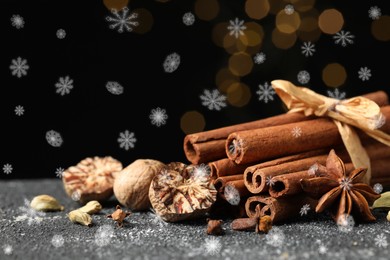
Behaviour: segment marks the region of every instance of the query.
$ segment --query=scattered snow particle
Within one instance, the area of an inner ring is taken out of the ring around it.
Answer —
[[[375,238],[375,244],[376,246],[386,248],[388,245],[387,239],[385,235],[383,234],[385,233],[382,233],[378,235]]]
[[[75,201],[79,201],[81,196],[81,192],[79,190],[75,190],[77,191],[74,191],[71,195],[72,200]]]
[[[5,244],[3,247],[3,251],[5,255],[11,255],[13,252],[13,247],[10,245],[9,244]]]
[[[378,194],[379,194],[383,191],[383,187],[382,184],[378,183],[377,183],[373,186],[373,190]]]
[[[318,171],[318,166],[317,164],[313,164],[313,165],[309,167],[308,171],[308,175],[311,176],[316,176],[316,172]]]
[[[243,30],[247,29],[246,28],[246,26],[242,24],[244,24],[244,20],[241,20],[241,21],[236,17],[234,21],[232,20],[230,20],[230,25],[226,28],[231,32],[228,34],[236,36],[234,37],[237,38],[241,35],[244,35]]]
[[[114,82],[110,81],[106,83],[106,88],[111,94],[118,95],[123,94],[124,90],[124,89],[118,82]]]
[[[304,204],[300,210],[300,214],[301,216],[306,215],[307,215],[310,210],[310,206],[309,204],[305,204],[305,206]]]
[[[300,127],[295,126],[291,131],[292,136],[296,138],[300,137],[302,135],[302,131]]]
[[[354,226],[355,226],[355,222],[353,216],[347,214],[343,214],[339,216],[337,220],[337,223],[339,231],[346,233],[351,232]]]
[[[335,39],[335,44],[342,44],[340,45],[344,47],[347,46],[348,44],[352,44],[354,43],[353,40],[355,36],[353,35],[348,31],[341,30],[340,32],[336,33],[333,37],[334,41]]]
[[[46,132],[46,139],[49,144],[54,147],[60,147],[62,145],[63,141],[63,140],[59,132],[52,130],[50,130]]]
[[[20,29],[24,27],[25,21],[24,23],[24,18],[21,16],[17,14],[16,15],[12,15],[11,20],[10,18],[11,22],[11,25],[17,29]]]
[[[178,69],[179,66],[181,61],[180,55],[177,53],[175,52],[168,55],[167,56],[164,61],[163,64],[164,71],[168,73],[171,73]]]
[[[182,20],[183,18],[183,23],[188,26],[189,26],[193,25],[195,21],[195,18],[194,14],[190,13],[192,12],[188,12],[184,14]]]
[[[309,41],[310,42],[304,42],[302,46],[301,45],[302,53],[303,54],[307,57],[309,56],[313,56],[313,55],[315,51],[315,45],[313,44]]]
[[[24,114],[24,110],[25,111],[23,106],[19,105],[15,107],[15,111],[14,109],[16,115],[18,116],[22,116]]]
[[[361,79],[363,81],[369,80],[372,75],[371,72],[371,70],[366,67],[361,67],[359,71],[358,70],[359,79]]]
[[[307,84],[310,80],[310,74],[305,70],[300,71],[297,75],[297,79],[299,83],[303,84]]]
[[[293,5],[289,4],[287,4],[284,9],[285,13],[288,15],[289,15],[293,14],[295,10]]]
[[[167,121],[168,116],[165,109],[161,109],[160,107],[155,108],[157,109],[152,109],[150,114],[149,117],[151,120],[151,124],[156,126],[159,127],[166,124],[166,119]]]
[[[137,141],[135,137],[134,138],[134,133],[127,130],[123,131],[125,132],[120,132],[119,137],[117,140],[119,142],[120,146],[120,148],[122,148],[126,150],[129,150],[130,148],[134,148],[135,144],[136,140]]]
[[[268,233],[266,236],[267,244],[277,247],[279,247],[283,245],[284,244],[285,236],[283,232],[280,228],[276,227],[272,227],[272,228]]]
[[[378,20],[381,16],[381,10],[380,8],[376,6],[371,6],[373,7],[370,7],[368,11],[369,17],[370,18],[373,20]]]
[[[224,194],[226,201],[230,203],[230,204],[235,206],[239,204],[240,200],[240,195],[238,191],[235,187],[230,185],[226,185],[226,186],[224,189]]]
[[[325,254],[328,250],[328,249],[325,245],[321,244],[318,249],[319,254]]]
[[[56,93],[58,93],[63,96],[63,95],[68,94],[69,94],[71,89],[73,89],[73,79],[70,79],[69,75],[64,77],[60,77],[58,82],[55,85],[56,89],[57,87]]]
[[[263,85],[259,84],[259,90],[255,92],[259,95],[259,100],[262,101],[264,101],[264,103],[268,103],[269,100],[272,100],[273,102],[274,98],[273,95],[275,95],[275,92],[271,85],[268,84],[268,82],[265,82]]]
[[[59,248],[57,247],[62,247],[64,243],[64,239],[62,235],[54,235],[52,238],[51,242],[53,246]]]
[[[66,31],[63,29],[58,29],[56,33],[57,38],[60,39],[64,39],[66,36]]]
[[[234,154],[238,154],[240,153],[242,148],[243,148],[244,142],[242,139],[234,139],[230,145],[229,146],[229,153]]]
[[[334,88],[336,89],[333,91],[329,91],[328,89],[327,93],[329,97],[334,98],[340,100],[345,99],[346,95],[346,93],[344,92],[339,92],[338,88]]]
[[[194,171],[192,173],[195,179],[203,180],[203,179],[211,177],[210,176],[210,174],[211,170],[209,166],[209,165],[202,163],[200,164],[195,166]]]
[[[111,240],[114,236],[114,228],[110,225],[104,225],[99,227],[95,234],[95,244],[101,247],[110,244]]]
[[[13,170],[13,168],[11,164],[7,163],[8,164],[4,164],[3,167],[3,172],[8,175],[9,174],[11,174]]]
[[[64,168],[60,167],[56,169],[55,173],[56,177],[61,178],[63,177]]]
[[[27,70],[29,69],[29,65],[27,64],[27,60],[20,57],[15,58],[17,59],[12,59],[11,64],[9,67],[13,76],[15,76],[15,75],[19,78],[21,78],[23,76],[27,75]]]
[[[115,10],[116,9],[111,10],[112,16],[107,16],[106,19],[108,22],[112,22],[109,26],[110,29],[117,29],[118,33],[123,33],[125,28],[128,32],[129,32],[133,31],[133,27],[135,27],[139,25],[138,21],[135,21],[139,14],[132,12],[129,14],[129,8],[125,7],[123,9],[119,11]]]
[[[221,251],[222,245],[219,239],[215,237],[209,237],[211,238],[206,238],[204,243],[204,247],[207,254],[212,255],[216,255]]]
[[[253,60],[254,58],[254,63],[256,64],[260,64],[264,63],[266,59],[266,55],[262,52],[258,53],[254,56]]]
[[[37,211],[30,207],[30,202],[29,200],[25,198],[24,201],[24,206],[19,207],[19,209],[23,214],[23,216],[20,216],[19,219],[22,220],[28,220],[28,225],[35,224],[37,224],[43,220],[43,218],[45,215],[43,212]]]
[[[226,107],[226,96],[220,94],[219,90],[215,89],[211,91],[206,89],[205,89],[202,96],[201,94],[200,97],[201,101],[202,99],[202,105],[208,107],[209,110],[214,110],[214,109],[218,111],[221,110],[222,107]]]

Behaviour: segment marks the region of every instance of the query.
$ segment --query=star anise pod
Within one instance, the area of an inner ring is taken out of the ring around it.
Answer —
[[[304,191],[310,196],[319,200],[315,210],[318,214],[326,209],[330,211],[332,217],[337,222],[340,216],[351,215],[357,219],[369,222],[377,220],[372,214],[369,207],[374,201],[380,197],[369,185],[361,182],[368,168],[358,168],[348,172],[342,160],[338,157],[333,149],[329,153],[325,166],[318,164],[313,165],[308,173],[315,174],[314,178],[301,180],[301,185]]]

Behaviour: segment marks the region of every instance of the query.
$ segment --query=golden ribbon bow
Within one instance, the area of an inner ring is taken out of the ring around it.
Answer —
[[[367,168],[367,173],[363,182],[370,184],[371,176],[371,170],[370,159],[366,151],[363,147],[358,136],[353,127],[359,128],[371,137],[389,146],[390,146],[390,136],[382,131],[378,130],[385,122],[385,118],[381,112],[379,106],[374,102],[366,98],[360,96],[342,100],[327,97],[319,94],[307,88],[302,87],[298,87],[288,81],[282,80],[273,80],[271,83],[273,88],[289,110],[289,112],[303,112],[306,116],[313,115],[320,117],[331,117],[337,126],[343,142],[355,168],[362,167]]]

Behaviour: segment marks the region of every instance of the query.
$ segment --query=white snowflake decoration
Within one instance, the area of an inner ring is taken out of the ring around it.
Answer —
[[[310,42],[304,42],[302,46],[301,45],[302,55],[303,53],[306,57],[310,56],[314,56],[313,55],[316,50],[315,49],[315,45],[313,44],[309,41]]]
[[[57,247],[62,247],[64,244],[64,239],[62,235],[54,235],[52,238],[51,242],[54,247],[59,248]]]
[[[289,15],[293,14],[295,10],[293,5],[289,4],[287,4],[284,9],[285,13],[288,15]]]
[[[27,219],[28,225],[40,223],[45,215],[43,212],[37,211],[34,209],[30,207],[30,202],[29,200],[25,198],[24,201],[24,206],[19,207],[19,210],[24,214],[22,219]]]
[[[306,215],[307,215],[310,210],[310,204],[305,204],[305,206],[304,204],[300,210],[300,214],[301,216]]]
[[[307,84],[310,80],[310,74],[305,70],[298,72],[297,78],[298,82],[302,84]]]
[[[318,166],[317,164],[313,164],[313,165],[309,167],[308,171],[308,175],[314,177],[312,176],[316,176],[316,172],[318,171]]]
[[[57,87],[56,93],[60,94],[61,95],[69,94],[71,89],[73,89],[73,79],[69,79],[71,78],[68,76],[64,77],[60,77],[58,82],[55,85],[56,89]]]
[[[56,33],[57,38],[60,39],[64,39],[66,36],[66,31],[63,29],[58,29]]]
[[[254,63],[256,64],[260,64],[264,63],[266,59],[266,55],[262,52],[258,53],[254,56],[253,60],[254,58]]]
[[[267,176],[265,181],[267,186],[272,186],[276,183],[275,182],[272,176]]]
[[[21,16],[17,14],[18,15],[12,15],[11,20],[10,18],[11,22],[11,25],[17,29],[20,29],[24,27],[25,21],[24,23],[24,18]]]
[[[358,70],[359,79],[363,80],[361,81],[366,81],[366,80],[368,81],[372,75],[371,74],[371,70],[366,67],[361,67],[359,71]]]
[[[114,228],[110,225],[104,225],[99,227],[95,234],[95,244],[101,247],[104,246],[109,245],[111,241],[114,236]]]
[[[215,237],[209,237],[211,238],[206,238],[204,243],[204,247],[207,254],[212,255],[216,255],[221,251],[222,245],[219,239]]]
[[[3,251],[5,255],[11,255],[13,252],[13,247],[11,245],[7,244],[3,246]]]
[[[345,99],[346,95],[346,93],[345,92],[341,92],[337,89],[339,88],[335,88],[335,90],[333,92],[328,90],[327,93],[329,97],[334,98],[340,100]]]
[[[15,75],[19,78],[21,78],[23,76],[27,75],[27,70],[29,69],[29,65],[27,64],[27,60],[20,57],[16,57],[18,58],[12,60],[11,63],[11,65],[9,67],[13,76],[15,76]]]
[[[122,86],[117,82],[110,81],[106,83],[106,89],[112,94],[116,95],[120,95],[124,93],[124,89],[123,86]]]
[[[328,250],[328,249],[325,245],[321,244],[318,249],[319,254],[325,254]]]
[[[244,141],[241,139],[234,139],[230,145],[229,146],[229,153],[234,154],[239,153],[241,149],[242,149],[244,145]]]
[[[58,167],[55,172],[56,177],[61,178],[63,177],[63,174],[65,169],[61,167]]]
[[[181,61],[180,55],[177,53],[175,52],[168,55],[167,56],[164,61],[163,64],[164,71],[168,73],[171,73],[178,69],[179,66]]]
[[[79,201],[81,197],[81,192],[79,190],[75,190],[77,191],[72,192],[71,197],[73,201]]]
[[[63,140],[59,132],[52,130],[50,130],[46,132],[46,139],[49,144],[54,147],[60,147],[62,145],[63,141]]]
[[[351,189],[352,185],[352,180],[348,177],[343,177],[339,182],[340,188],[342,188],[344,190],[349,191]]]
[[[373,190],[378,194],[379,194],[383,191],[383,187],[382,184],[378,183],[377,183],[373,186]]]
[[[195,180],[196,179],[203,180],[209,178],[211,170],[209,165],[202,163],[200,164],[195,166],[194,170],[193,170],[192,174]]]
[[[259,88],[259,90],[255,93],[259,95],[259,101],[264,101],[264,103],[268,103],[269,100],[272,100],[273,102],[274,98],[275,92],[271,85],[268,84],[268,82],[265,82],[262,86],[260,83]]]
[[[230,203],[230,204],[235,206],[239,205],[240,199],[240,195],[237,189],[234,187],[230,185],[227,185],[224,189],[224,194],[226,201]]]
[[[283,245],[284,244],[285,236],[283,232],[280,228],[276,227],[272,227],[272,228],[268,233],[266,236],[267,244],[277,247],[279,247]]]
[[[347,214],[343,214],[339,216],[337,220],[337,223],[339,231],[346,233],[347,233],[353,230],[353,228],[355,225],[355,221],[353,217],[353,216]]]
[[[157,109],[152,109],[150,114],[149,117],[151,120],[151,124],[156,126],[159,127],[166,124],[166,119],[167,121],[168,116],[165,109],[161,109],[160,107],[155,108]]]
[[[202,105],[208,107],[209,110],[214,110],[214,109],[218,111],[221,110],[222,107],[226,107],[226,96],[222,95],[217,89],[212,90],[212,91],[205,89],[202,96],[201,94],[200,97],[201,101],[202,99]]]
[[[183,23],[188,26],[189,26],[193,25],[195,21],[195,18],[194,14],[190,13],[192,12],[188,12],[184,14],[182,20],[183,18]]]
[[[340,32],[336,33],[333,37],[334,41],[335,39],[335,44],[342,44],[340,45],[344,47],[347,46],[348,44],[352,44],[354,43],[353,39],[356,37],[353,35],[348,31],[341,30]]]
[[[135,144],[135,142],[138,140],[134,137],[134,133],[127,130],[124,130],[126,131],[120,133],[119,136],[120,137],[116,140],[119,142],[120,146],[120,148],[122,148],[126,150],[129,150],[130,148],[134,148]]]
[[[378,20],[381,16],[381,10],[380,8],[376,6],[371,6],[373,7],[370,7],[368,11],[369,17],[370,18],[373,20]]]
[[[4,164],[3,167],[3,172],[8,175],[9,174],[11,174],[13,170],[13,168],[11,164],[7,163],[8,164]]]
[[[375,245],[381,248],[381,247],[386,248],[388,245],[387,239],[384,233],[382,233],[378,235],[375,238]]]
[[[299,127],[295,126],[291,131],[292,136],[296,138],[300,137],[302,134],[302,129]]]
[[[241,35],[244,35],[243,29],[244,31],[246,28],[246,26],[244,24],[244,20],[241,20],[241,21],[236,17],[234,21],[232,20],[230,20],[230,25],[226,28],[230,31],[229,35],[234,35],[236,39],[237,38]]]
[[[23,106],[19,105],[15,107],[15,111],[14,109],[16,115],[18,116],[22,116],[24,114],[24,110],[25,111]]]
[[[118,13],[118,11],[114,9],[110,12],[114,15],[110,16],[106,16],[106,20],[111,23],[109,26],[110,29],[117,29],[118,33],[123,33],[125,28],[127,32],[129,32],[133,31],[133,27],[135,27],[139,25],[138,21],[134,19],[138,18],[138,14],[133,12],[129,14],[129,8],[125,7],[120,11]]]

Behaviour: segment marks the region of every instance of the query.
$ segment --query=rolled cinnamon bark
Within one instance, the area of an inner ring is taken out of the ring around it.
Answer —
[[[215,179],[219,177],[233,175],[238,173],[243,174],[246,168],[253,164],[243,164],[239,165],[237,164],[233,161],[227,158],[222,159],[210,162],[208,164],[210,168],[212,178]]]
[[[220,194],[224,194],[224,189],[227,183],[231,181],[240,180],[244,179],[243,178],[243,174],[237,174],[233,175],[227,176],[222,176],[216,179],[215,179],[213,183],[215,188]]]
[[[317,149],[334,147],[342,144],[342,140],[337,127],[331,119],[327,118],[319,118],[311,120],[281,125],[249,130],[235,132],[229,135],[226,141],[225,149],[228,158],[234,161],[238,164],[246,164],[293,154]],[[385,106],[380,109],[386,118],[390,118],[390,106]],[[380,130],[390,128],[390,122],[386,122]],[[359,137],[364,137],[360,133]]]
[[[246,199],[245,206],[246,215],[250,218],[258,217],[260,216],[260,212],[263,207],[267,205],[267,200],[271,197],[267,195],[256,195],[254,196],[250,196]]]
[[[225,184],[224,191],[224,197],[230,204],[234,205],[238,205],[241,200],[249,195],[250,195],[250,193],[246,187],[242,178],[239,180],[230,181]]]
[[[304,192],[300,183],[300,180],[305,179],[307,179],[315,177],[315,175],[310,175],[307,169],[303,171],[301,171],[279,175],[272,178],[273,185],[269,185],[269,193],[271,197],[276,198],[280,198],[293,195]]]
[[[301,215],[301,216],[307,214],[309,210],[314,210],[316,206],[318,201],[311,198],[302,193],[296,195],[283,198],[276,198],[270,197],[266,200],[264,200],[265,204],[260,211],[260,217],[267,215],[271,217],[273,223],[276,223],[284,221],[291,220]]]

